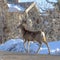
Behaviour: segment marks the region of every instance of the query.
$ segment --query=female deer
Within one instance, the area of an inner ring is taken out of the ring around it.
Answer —
[[[50,50],[47,42],[46,39],[45,33],[41,30],[39,31],[30,31],[25,29],[25,26],[27,26],[25,22],[24,22],[17,27],[19,28],[20,27],[22,31],[23,37],[22,37],[24,41],[25,39],[24,43],[24,48],[25,46],[25,44],[27,40],[29,44],[28,45],[28,54],[29,52],[29,48],[30,42],[28,41],[33,41],[33,42],[37,41],[39,44],[40,45],[36,53],[38,53],[41,47],[42,43],[45,43],[48,49],[49,54],[50,54]]]

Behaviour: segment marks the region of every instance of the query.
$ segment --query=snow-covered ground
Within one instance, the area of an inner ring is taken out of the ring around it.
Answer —
[[[23,43],[24,45],[24,41],[21,39],[12,39],[5,42],[5,43],[0,45],[0,50],[13,52],[17,52],[26,53],[24,47]],[[49,44],[51,54],[58,55],[60,55],[60,41],[54,41],[56,42],[51,42],[47,43]],[[30,53],[33,54],[36,52],[39,46],[39,45],[36,41],[36,43],[31,42],[30,47]],[[48,54],[48,50],[45,44],[43,44],[39,53],[40,54]],[[27,44],[26,42],[26,49],[28,45]]]
[[[37,7],[38,7],[41,13],[42,12],[43,12],[40,8],[42,8],[44,10],[51,9],[55,7],[51,4],[46,2],[46,0],[20,0],[20,2],[35,2]],[[12,4],[8,4],[9,10],[10,12],[14,12],[15,11],[16,13],[17,9],[19,11],[24,11],[25,9],[26,8],[19,6],[21,5]],[[57,0],[48,0],[52,2],[57,2]],[[12,10],[11,11],[11,9],[12,9]]]

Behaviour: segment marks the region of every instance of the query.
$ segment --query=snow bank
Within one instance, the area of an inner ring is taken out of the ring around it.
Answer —
[[[20,39],[12,39],[5,42],[5,43],[0,45],[0,50],[7,51],[15,52],[19,52],[26,53],[24,47],[23,43],[24,45],[24,41]],[[60,41],[54,41],[56,42],[51,42],[47,43],[49,44],[51,54],[58,55],[60,55]],[[31,41],[30,48],[30,53],[34,54],[37,50],[39,46],[40,45],[36,42],[37,43],[32,43]],[[48,50],[45,44],[43,44],[39,53],[40,54],[48,54]],[[26,42],[26,49],[28,47]]]

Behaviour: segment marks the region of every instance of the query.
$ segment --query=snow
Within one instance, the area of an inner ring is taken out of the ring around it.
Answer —
[[[46,0],[20,0],[20,2],[30,2],[34,1],[37,5],[38,9],[39,7],[40,12],[43,12],[40,8],[44,9],[42,10],[50,9],[54,8],[52,4],[46,2]],[[57,0],[48,0],[51,2],[57,2]]]
[[[16,12],[17,10],[20,11],[24,11],[25,9],[25,8],[19,5],[13,4],[7,4],[9,8],[10,13],[11,12],[15,12],[14,11]]]
[[[55,7],[51,4],[46,2],[46,0],[21,0],[18,2],[35,2],[41,13],[42,12],[43,12],[40,8],[44,9],[42,10],[52,9]],[[17,10],[20,11],[25,11],[25,8],[19,5],[13,4],[7,4],[9,8],[9,11],[12,12],[16,12]],[[53,2],[57,2],[57,0],[52,0],[54,1],[50,0],[49,1]]]
[[[24,47],[24,41],[21,39],[11,39],[5,42],[5,43],[0,45],[0,50],[4,51],[17,52],[26,53]],[[49,42],[48,45],[49,45],[51,54],[58,55],[60,55],[60,41],[57,41],[53,42]],[[32,43],[31,41],[30,48],[30,53],[33,54],[36,52],[39,46],[39,44],[37,42],[33,43],[35,42]],[[43,42],[41,49],[38,54],[48,54],[48,50],[45,44]],[[26,41],[26,49],[28,47],[28,43]]]

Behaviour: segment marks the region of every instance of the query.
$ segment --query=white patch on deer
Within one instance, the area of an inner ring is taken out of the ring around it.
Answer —
[[[45,33],[43,32],[41,32],[41,35],[45,37]]]

